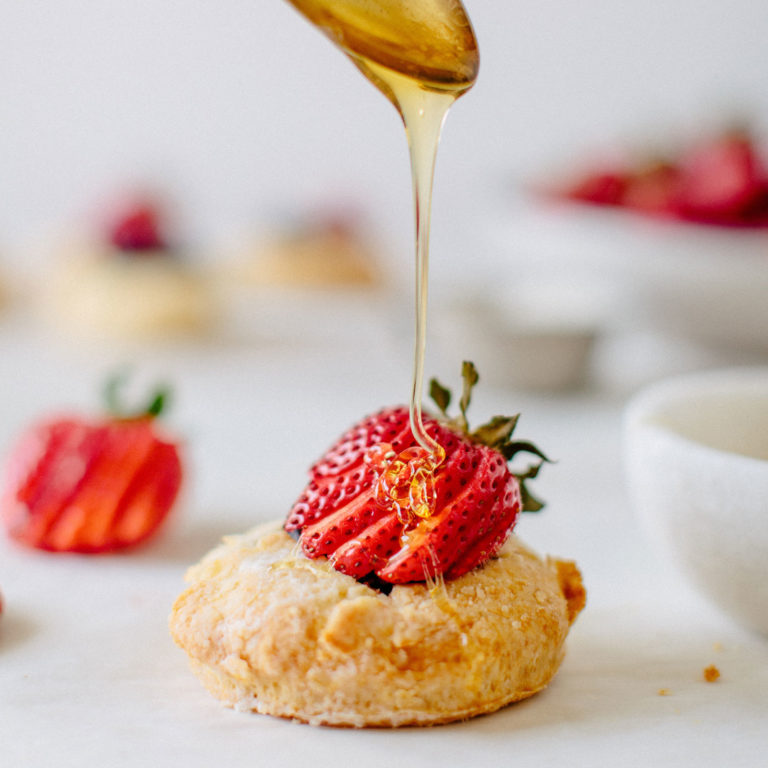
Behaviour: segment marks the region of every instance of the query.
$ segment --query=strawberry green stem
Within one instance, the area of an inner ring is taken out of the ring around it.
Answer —
[[[120,372],[109,377],[104,388],[104,399],[107,411],[112,417],[122,420],[130,420],[147,418],[153,419],[159,416],[167,407],[170,397],[170,388],[161,385],[157,387],[148,400],[146,406],[135,409],[127,409],[121,398],[121,391],[124,387],[128,377],[125,372]]]
[[[454,418],[448,416],[447,409],[451,401],[451,392],[433,378],[430,383],[430,395],[443,415],[447,426],[477,442],[499,451],[509,463],[518,453],[532,454],[540,459],[538,463],[528,467],[525,471],[512,471],[519,483],[522,497],[522,512],[535,512],[544,508],[544,503],[533,495],[527,487],[527,481],[536,478],[543,464],[552,462],[539,448],[529,441],[511,439],[519,418],[519,413],[511,417],[495,416],[487,423],[470,432],[466,413],[471,401],[472,390],[479,380],[479,375],[474,365],[468,361],[464,361],[462,368],[463,391],[459,405],[460,415]]]

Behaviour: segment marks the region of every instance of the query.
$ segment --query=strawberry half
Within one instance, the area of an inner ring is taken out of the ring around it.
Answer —
[[[161,232],[159,209],[155,206],[146,203],[142,203],[126,209],[116,219],[109,230],[109,241],[121,253],[132,254],[161,251],[167,249],[167,244]]]
[[[631,163],[607,169],[597,168],[559,191],[559,195],[568,199],[597,205],[622,207],[639,213],[716,226],[754,228],[768,226],[768,167],[757,143],[748,131],[739,129],[723,132],[678,155],[670,161]]]
[[[581,178],[564,191],[564,196],[572,200],[598,205],[613,206],[621,205],[623,197],[629,184],[629,176],[621,171],[608,170],[591,173]]]
[[[512,474],[507,463],[520,452],[528,452],[547,462],[545,455],[529,442],[511,440],[519,416],[499,417],[470,433],[465,415],[478,375],[472,363],[463,363],[464,388],[460,404],[461,416],[451,420],[446,413],[452,395],[434,379],[429,392],[445,417],[441,421],[427,416],[423,421],[428,434],[439,443],[446,454],[433,476],[431,513],[420,518],[411,509],[394,508],[381,494],[382,455],[414,460],[413,471],[418,471],[418,457],[425,455],[412,434],[407,407],[387,408],[353,426],[310,470],[310,482],[289,513],[284,528],[298,537],[303,551],[310,558],[326,557],[334,568],[361,581],[377,581],[392,584],[423,581],[439,576],[449,579],[459,577],[496,554],[514,526],[519,512],[540,510],[543,505],[528,492],[524,481],[537,475],[541,462],[522,473]]]
[[[671,163],[663,161],[656,161],[628,176],[628,181],[621,200],[621,206],[651,215],[666,216],[674,216],[677,212],[676,208],[680,174],[678,168]]]
[[[677,200],[678,211],[682,217],[704,223],[735,224],[749,224],[751,209],[764,198],[768,186],[766,182],[767,175],[751,137],[742,133],[731,133],[720,137],[697,148],[683,158]]]
[[[167,393],[159,392],[147,407],[137,414],[87,421],[79,417],[59,418],[42,422],[27,431],[13,450],[8,464],[0,506],[0,514],[10,536],[25,545],[50,551],[92,553],[111,551],[134,545],[148,538],[158,529],[173,505],[181,485],[182,469],[177,446],[157,433],[154,420],[163,409]],[[115,409],[116,379],[108,390]]]

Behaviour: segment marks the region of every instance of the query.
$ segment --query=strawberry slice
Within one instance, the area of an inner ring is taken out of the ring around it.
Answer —
[[[430,393],[445,417],[442,421],[426,416],[424,423],[428,433],[439,443],[445,454],[434,475],[434,505],[427,517],[416,516],[413,505],[404,509],[381,495],[382,456],[403,459],[417,444],[410,428],[409,409],[402,407],[385,409],[354,426],[310,469],[310,482],[288,515],[284,528],[291,533],[298,533],[303,553],[310,558],[326,557],[336,569],[361,581],[380,580],[389,584],[423,581],[441,575],[451,579],[462,575],[494,555],[510,533],[521,510],[534,511],[543,506],[527,491],[525,480],[537,474],[540,463],[524,473],[513,474],[506,464],[519,452],[533,453],[543,461],[548,460],[532,443],[511,440],[518,417],[496,417],[487,424],[470,433],[465,416],[477,374],[470,362],[462,367],[465,381],[459,417],[451,420],[446,413],[452,395],[433,379]]]
[[[402,546],[401,541],[404,526],[397,516],[388,512],[383,517],[364,530],[359,536],[344,543],[331,555],[330,561],[335,569],[362,581],[372,573],[377,573]],[[423,574],[416,580],[424,580]]]
[[[398,452],[413,443],[408,413],[402,409],[388,409],[368,418],[344,434],[339,440],[310,470],[310,484],[294,506],[289,517],[289,530],[298,530],[334,512],[359,495],[364,488],[374,481],[374,472],[364,461],[372,447],[381,443],[388,443]]]
[[[677,167],[670,163],[662,161],[651,164],[628,176],[627,184],[622,196],[621,206],[648,214],[663,216],[674,216],[677,211],[677,202],[680,179],[680,173]]]
[[[113,524],[113,547],[123,546],[120,542],[128,542],[133,546],[151,537],[163,522],[174,504],[182,482],[183,472],[177,446],[173,443],[155,439],[151,454],[133,477],[131,484],[121,500],[118,514]]]
[[[386,509],[367,494],[360,494],[349,503],[315,523],[305,528],[302,535],[304,551],[312,557],[327,556],[333,553],[343,544],[361,533],[387,513]]]
[[[742,223],[748,220],[748,211],[766,191],[766,174],[751,138],[743,133],[728,134],[695,149],[683,158],[676,204],[679,214],[684,218],[705,223]]]
[[[620,205],[628,185],[628,176],[620,171],[609,170],[591,173],[581,178],[564,191],[564,197],[573,200],[592,204],[609,206]]]
[[[55,552],[65,551],[87,553],[105,552],[134,545],[152,535],[158,528],[172,507],[181,485],[182,471],[177,445],[158,435],[154,420],[163,408],[165,393],[155,396],[148,408],[130,416],[117,416],[114,401],[112,417],[93,421],[69,417],[45,421],[30,429],[20,440],[9,461],[0,508],[0,514],[11,537],[28,546]]]
[[[768,170],[755,141],[746,130],[726,132],[704,142],[669,161],[640,162],[606,168],[599,167],[558,192],[561,197],[595,205],[618,206],[647,215],[669,217],[697,223],[733,227],[768,227]]]
[[[464,487],[463,492],[449,504],[404,536],[403,546],[377,574],[381,579],[395,583],[423,580],[425,574],[431,578],[439,574],[454,578],[467,572],[478,563],[472,558],[477,543],[512,530],[520,509],[520,496],[517,482],[507,468],[504,457],[489,449],[482,451],[474,449],[480,456],[474,479]],[[509,495],[501,484],[501,478],[515,490]]]

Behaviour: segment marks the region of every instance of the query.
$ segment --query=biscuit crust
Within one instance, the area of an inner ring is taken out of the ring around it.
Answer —
[[[578,569],[569,561],[541,560],[513,536],[486,565],[432,590],[425,584],[398,585],[387,596],[332,569],[325,560],[309,560],[277,522],[228,538],[188,572],[189,587],[175,602],[169,622],[173,639],[188,653],[192,668],[212,694],[234,708],[285,717],[317,725],[360,727],[389,727],[446,723],[494,711],[509,703],[533,695],[549,683],[562,661],[568,628],[584,604],[585,594]]]

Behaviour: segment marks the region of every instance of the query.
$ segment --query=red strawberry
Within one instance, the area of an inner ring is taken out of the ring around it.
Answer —
[[[701,222],[731,224],[748,223],[750,209],[766,194],[766,172],[762,167],[753,143],[747,135],[735,133],[723,136],[696,149],[683,159],[677,202],[678,211],[682,217]]]
[[[414,507],[396,508],[381,491],[383,456],[413,461],[400,479],[407,490],[420,458],[426,456],[411,432],[408,409],[404,407],[386,409],[353,426],[310,470],[310,483],[292,508],[285,525],[287,532],[298,533],[303,552],[310,558],[327,557],[335,569],[361,580],[376,578],[391,584],[420,581],[440,575],[452,579],[462,575],[494,555],[510,533],[521,509],[536,510],[543,506],[527,492],[523,480],[536,475],[540,464],[520,476],[511,473],[506,463],[520,451],[547,458],[530,443],[510,440],[518,418],[495,417],[490,423],[469,433],[465,415],[477,374],[471,363],[463,364],[465,384],[460,404],[461,416],[450,421],[445,414],[451,394],[433,379],[430,392],[446,418],[441,422],[428,416],[424,421],[428,434],[440,444],[445,454],[434,475],[432,514],[421,517],[414,514]]]
[[[10,536],[23,544],[44,550],[92,553],[114,550],[137,544],[151,536],[163,521],[176,499],[183,478],[177,445],[157,434],[154,419],[164,407],[165,393],[159,393],[145,410],[138,415],[105,418],[95,421],[86,421],[78,417],[60,418],[39,423],[23,435],[10,457],[0,507],[0,512]],[[114,385],[109,392],[115,394]]]
[[[167,245],[161,233],[159,212],[154,206],[147,204],[140,204],[124,212],[114,224],[109,234],[109,241],[117,249],[126,253],[164,250]]]
[[[628,178],[626,174],[618,171],[599,171],[590,174],[580,179],[565,191],[564,196],[573,200],[600,205],[620,205],[628,183]]]
[[[679,181],[679,170],[673,165],[666,162],[656,162],[633,174],[629,178],[621,200],[622,206],[650,214],[665,216],[675,214],[676,210]]]

